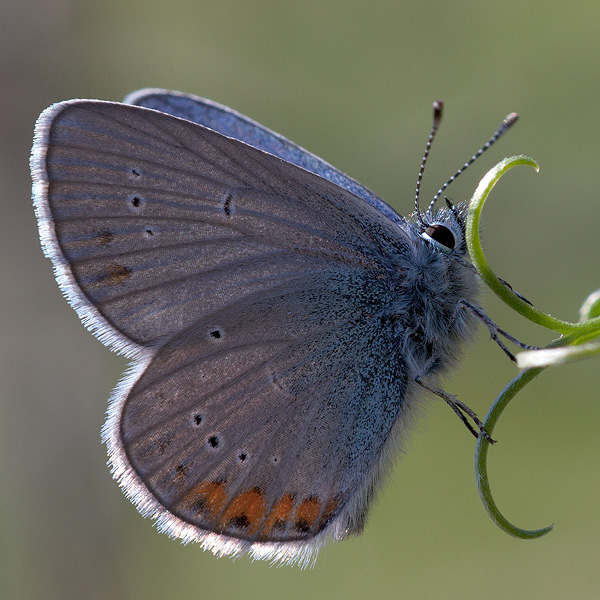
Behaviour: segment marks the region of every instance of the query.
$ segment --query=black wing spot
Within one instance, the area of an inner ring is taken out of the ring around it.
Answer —
[[[294,528],[297,532],[302,534],[309,533],[311,529],[310,525],[306,520],[302,519],[298,519],[295,524]]]
[[[230,217],[233,211],[233,207],[232,203],[233,199],[231,193],[226,193],[224,197],[223,206],[223,210],[226,216]]]
[[[212,448],[216,448],[219,446],[220,442],[220,440],[218,436],[213,435],[208,439],[208,443]]]
[[[250,525],[250,521],[247,515],[242,513],[242,514],[236,516],[229,520],[229,524],[232,528],[243,529],[247,529]]]

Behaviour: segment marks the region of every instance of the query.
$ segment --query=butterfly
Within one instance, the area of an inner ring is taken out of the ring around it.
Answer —
[[[218,555],[245,555],[285,563],[311,564],[323,542],[361,532],[372,500],[427,389],[443,397],[466,423],[466,415],[482,426],[470,409],[436,387],[438,378],[455,364],[464,342],[472,337],[477,317],[469,310],[479,291],[477,276],[467,259],[464,204],[444,206],[404,218],[365,187],[292,142],[224,106],[188,94],[152,89],[133,93],[122,103],[75,99],[50,106],[38,119],[31,159],[34,204],[44,253],[51,259],[60,288],[85,325],[101,342],[133,361],[113,393],[102,434],[114,477],[142,515],[155,518],[158,529],[186,542],[197,541]],[[508,119],[490,142],[512,123]]]

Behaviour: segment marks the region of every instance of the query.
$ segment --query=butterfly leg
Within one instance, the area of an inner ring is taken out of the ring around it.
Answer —
[[[522,300],[528,304],[533,307],[533,303],[530,301],[511,286],[508,282],[503,279],[499,277],[498,276],[498,280],[514,294]]]
[[[438,388],[434,388],[423,382],[423,379],[431,369],[432,365],[427,367],[419,374],[415,377],[415,381],[422,387],[441,398],[448,404],[475,438],[479,438],[480,432],[489,443],[493,444],[497,441],[491,438],[485,429],[482,422],[474,411],[455,396],[444,391]],[[470,417],[477,427],[478,431],[474,428],[468,420],[466,416]]]
[[[512,361],[516,362],[515,356],[510,352],[506,346],[498,336],[501,335],[521,349],[528,350],[536,350],[540,348],[525,344],[521,342],[500,328],[487,316],[483,310],[462,298],[458,303],[456,311],[463,310],[467,310],[483,322],[483,324],[487,327],[491,337]]]

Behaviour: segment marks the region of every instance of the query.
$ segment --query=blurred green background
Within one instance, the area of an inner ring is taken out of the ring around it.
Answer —
[[[0,595],[5,598],[248,598],[490,598],[597,598],[600,594],[599,362],[590,360],[545,372],[513,402],[494,434],[500,440],[490,453],[490,477],[498,504],[515,524],[533,528],[555,522],[555,530],[542,540],[522,541],[508,537],[492,524],[478,500],[472,469],[473,439],[443,402],[433,399],[374,507],[363,536],[326,547],[313,570],[223,559],[168,539],[139,516],[111,478],[99,438],[108,396],[125,365],[86,331],[61,296],[39,245],[30,195],[28,158],[35,118],[50,103],[75,97],[120,100],[130,91],[151,85],[199,94],[232,107],[292,139],[369,186],[402,213],[411,212],[414,184],[431,120],[431,101],[443,97],[447,109],[422,188],[426,198],[486,140],[509,111],[521,113],[519,124],[449,190],[454,201],[469,198],[482,174],[502,157],[522,152],[539,160],[542,172],[516,168],[501,181],[484,209],[484,245],[493,268],[540,308],[564,319],[576,320],[578,307],[588,293],[599,286],[600,206],[598,201],[600,5],[596,1],[410,2],[379,1],[151,1],[1,0],[0,11],[0,200],[2,204],[0,386]],[[444,385],[481,414],[517,371],[481,328],[479,339]],[[547,344],[552,335],[528,324],[486,293],[481,304],[500,325],[528,343]]]

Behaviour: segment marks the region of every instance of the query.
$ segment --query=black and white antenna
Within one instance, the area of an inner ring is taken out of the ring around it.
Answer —
[[[421,165],[416,184],[415,199],[415,212],[418,220],[424,227],[427,225],[424,220],[419,205],[419,201],[420,189],[423,176],[424,170],[432,143],[442,118],[443,108],[443,101],[438,100],[433,103],[433,122],[422,160]]]
[[[428,207],[425,213],[425,218],[431,218],[434,205],[442,194],[454,180],[472,164],[488,149],[518,120],[518,113],[512,113],[507,116],[487,143],[483,146],[452,176],[448,179],[435,195]],[[433,107],[434,114],[432,127],[423,157],[417,181],[415,199],[415,207],[417,218],[422,225],[426,226],[427,224],[419,207],[419,196],[421,183],[425,166],[434,137],[441,121],[443,105],[442,101],[439,100],[434,102]]]

